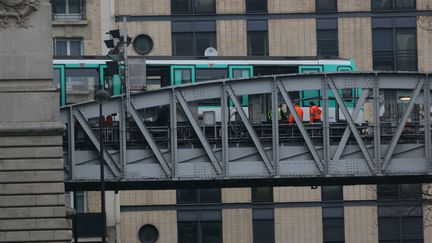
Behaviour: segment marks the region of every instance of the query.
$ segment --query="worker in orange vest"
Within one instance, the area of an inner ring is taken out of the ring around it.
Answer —
[[[298,115],[301,121],[303,121],[303,111],[301,107],[297,104],[295,102],[294,106],[295,104],[295,108],[296,112]],[[288,120],[289,123],[294,123],[294,118],[292,114],[290,113]]]
[[[310,103],[309,101],[310,115],[310,123],[314,123],[321,122],[321,116],[322,112],[318,105],[315,105],[315,103],[311,101]]]

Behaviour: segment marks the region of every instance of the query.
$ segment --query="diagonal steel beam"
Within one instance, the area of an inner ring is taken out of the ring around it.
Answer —
[[[280,154],[279,147],[279,114],[278,106],[279,106],[277,83],[276,85],[276,78],[274,75],[272,85],[272,91],[271,96],[272,100],[271,105],[272,103],[272,141],[273,149],[272,147],[273,153],[273,161],[275,168],[275,174],[278,175],[279,169]]]
[[[288,107],[291,114],[292,114],[295,121],[309,150],[315,161],[315,163],[318,169],[321,173],[324,173],[324,165],[322,160],[321,159],[304,127],[303,122],[298,115],[293,104],[292,100],[289,95],[284,86],[280,81],[277,81],[277,85]]]
[[[351,130],[349,126],[347,125],[340,142],[333,157],[333,160],[339,160],[342,154],[348,140]],[[353,120],[357,119],[357,115],[358,116],[363,105],[367,97],[369,96],[370,92],[368,89],[364,89],[362,95],[355,105],[355,108],[352,114]]]
[[[144,136],[152,151],[162,168],[165,173],[168,177],[171,175],[171,170],[170,166],[165,159],[150,133],[148,129],[142,120],[135,108],[133,104],[131,103],[129,107],[129,111],[132,117],[143,135]]]
[[[351,115],[345,105],[334,82],[335,81],[331,78],[328,79],[328,84],[331,89],[336,100],[343,114],[347,121],[348,125],[350,128],[367,162],[369,168],[371,172],[375,174],[377,171],[376,172],[376,167],[373,161],[371,156],[368,151],[356,127],[353,119]]]
[[[217,174],[220,175],[222,174],[222,167],[220,163],[217,159],[206,138],[202,132],[197,122],[188,106],[188,105],[183,95],[180,90],[175,90],[175,94],[186,115],[194,130],[198,137],[208,156]]]
[[[405,110],[394,135],[387,150],[384,158],[382,167],[382,171],[386,171],[390,163],[390,160],[396,147],[398,141],[409,116],[415,103],[415,101],[418,97],[425,81],[424,79],[420,79],[417,83],[417,84],[410,97],[412,97],[411,98],[406,109],[407,110]]]
[[[270,175],[271,174],[275,171],[274,170],[273,166],[266,153],[263,146],[260,141],[253,128],[242,107],[234,91],[231,86],[227,84],[226,89],[231,99],[245,126],[255,145],[255,146],[259,153]]]
[[[100,148],[100,142],[99,140],[87,122],[84,116],[81,111],[78,108],[73,114],[74,116],[80,124],[84,131],[92,142],[98,152]],[[119,177],[121,174],[121,170],[120,170],[118,165],[112,157],[108,152],[109,151],[105,150],[103,152],[103,158],[104,160],[115,177]]]

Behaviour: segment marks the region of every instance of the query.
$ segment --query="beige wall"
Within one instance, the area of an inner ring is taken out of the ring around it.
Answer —
[[[296,0],[268,0],[268,12],[271,13],[298,13],[315,12],[315,0],[300,0],[302,1]]]
[[[338,0],[338,11],[341,12],[345,12],[364,11],[370,11],[371,9],[371,1],[369,0]]]
[[[378,230],[377,207],[375,206],[358,206],[354,207],[344,207],[345,243],[361,243],[365,242],[372,243],[378,243]]]
[[[431,72],[432,70],[432,16],[427,17],[423,16],[418,19],[417,24],[417,34],[418,56],[418,71]]]
[[[373,67],[372,60],[372,41],[371,18],[338,18],[338,26],[339,56],[346,58],[354,58],[357,64],[358,70],[363,71],[371,71]]]
[[[170,15],[171,12],[170,7],[170,0],[115,0],[116,15]]]
[[[223,188],[222,191],[222,203],[250,203],[251,201],[251,189],[249,188]]]
[[[279,19],[277,20],[269,20],[269,46],[270,56],[316,56],[316,23],[315,19]]]
[[[131,190],[129,191],[120,191],[120,201],[121,205],[169,205],[176,204],[176,190]]]
[[[275,208],[275,239],[276,243],[284,243],[288,242],[303,243],[322,243],[322,211],[320,207],[310,207],[306,208]]]
[[[152,56],[156,55],[157,56],[168,56],[172,54],[171,41],[171,25],[170,21],[152,21],[146,22],[140,21],[138,22],[129,22],[128,25],[129,36],[134,37],[140,34],[146,34],[152,38],[153,42],[153,49],[148,55]],[[133,49],[131,44],[128,50],[129,55],[138,55]]]
[[[138,232],[141,227],[146,224],[152,224],[158,229],[159,233],[158,243],[177,243],[177,220],[176,211],[175,210],[171,211],[156,211],[134,212],[121,212],[121,243],[140,243],[138,236]]]
[[[241,13],[245,13],[245,0],[217,0],[216,3],[216,10],[217,14],[226,14]]]
[[[319,186],[317,189],[313,189],[310,187],[274,187],[274,202],[302,202],[317,201],[321,201],[321,189]]]
[[[377,196],[377,190],[375,185],[355,185],[351,186],[343,186],[343,192],[344,200],[376,200]]]
[[[222,212],[223,237],[223,243],[249,243],[253,242],[253,238],[252,213],[252,209],[223,209]]]
[[[417,0],[417,10],[431,10],[432,8],[432,0]]]
[[[247,55],[247,48],[246,50],[247,43],[246,24],[246,20],[225,20],[221,21],[217,21],[217,48],[219,55],[224,56],[243,56]]]

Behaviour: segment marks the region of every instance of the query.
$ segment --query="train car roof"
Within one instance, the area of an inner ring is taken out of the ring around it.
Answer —
[[[337,57],[283,57],[279,56],[253,57],[249,56],[235,57],[182,57],[160,56],[148,56],[144,57],[140,56],[132,56],[129,60],[144,59],[148,65],[172,65],[195,64],[208,64],[247,65],[315,65],[332,64],[347,65],[351,64],[351,60]],[[54,57],[53,64],[106,64],[104,63],[110,59],[104,56],[91,56],[73,57],[68,56],[64,57]]]

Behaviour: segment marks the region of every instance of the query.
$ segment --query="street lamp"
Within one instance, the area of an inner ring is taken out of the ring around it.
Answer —
[[[101,89],[96,92],[95,97],[96,102],[99,104],[99,139],[100,145],[98,157],[99,157],[100,165],[100,178],[101,206],[101,214],[102,220],[101,225],[102,229],[101,233],[102,233],[101,237],[102,243],[106,243],[106,220],[105,197],[105,187],[104,168],[104,164],[105,164],[103,156],[103,145],[102,128],[103,124],[102,119],[103,118],[102,107],[103,103],[104,103],[110,99],[110,94],[101,88]]]

